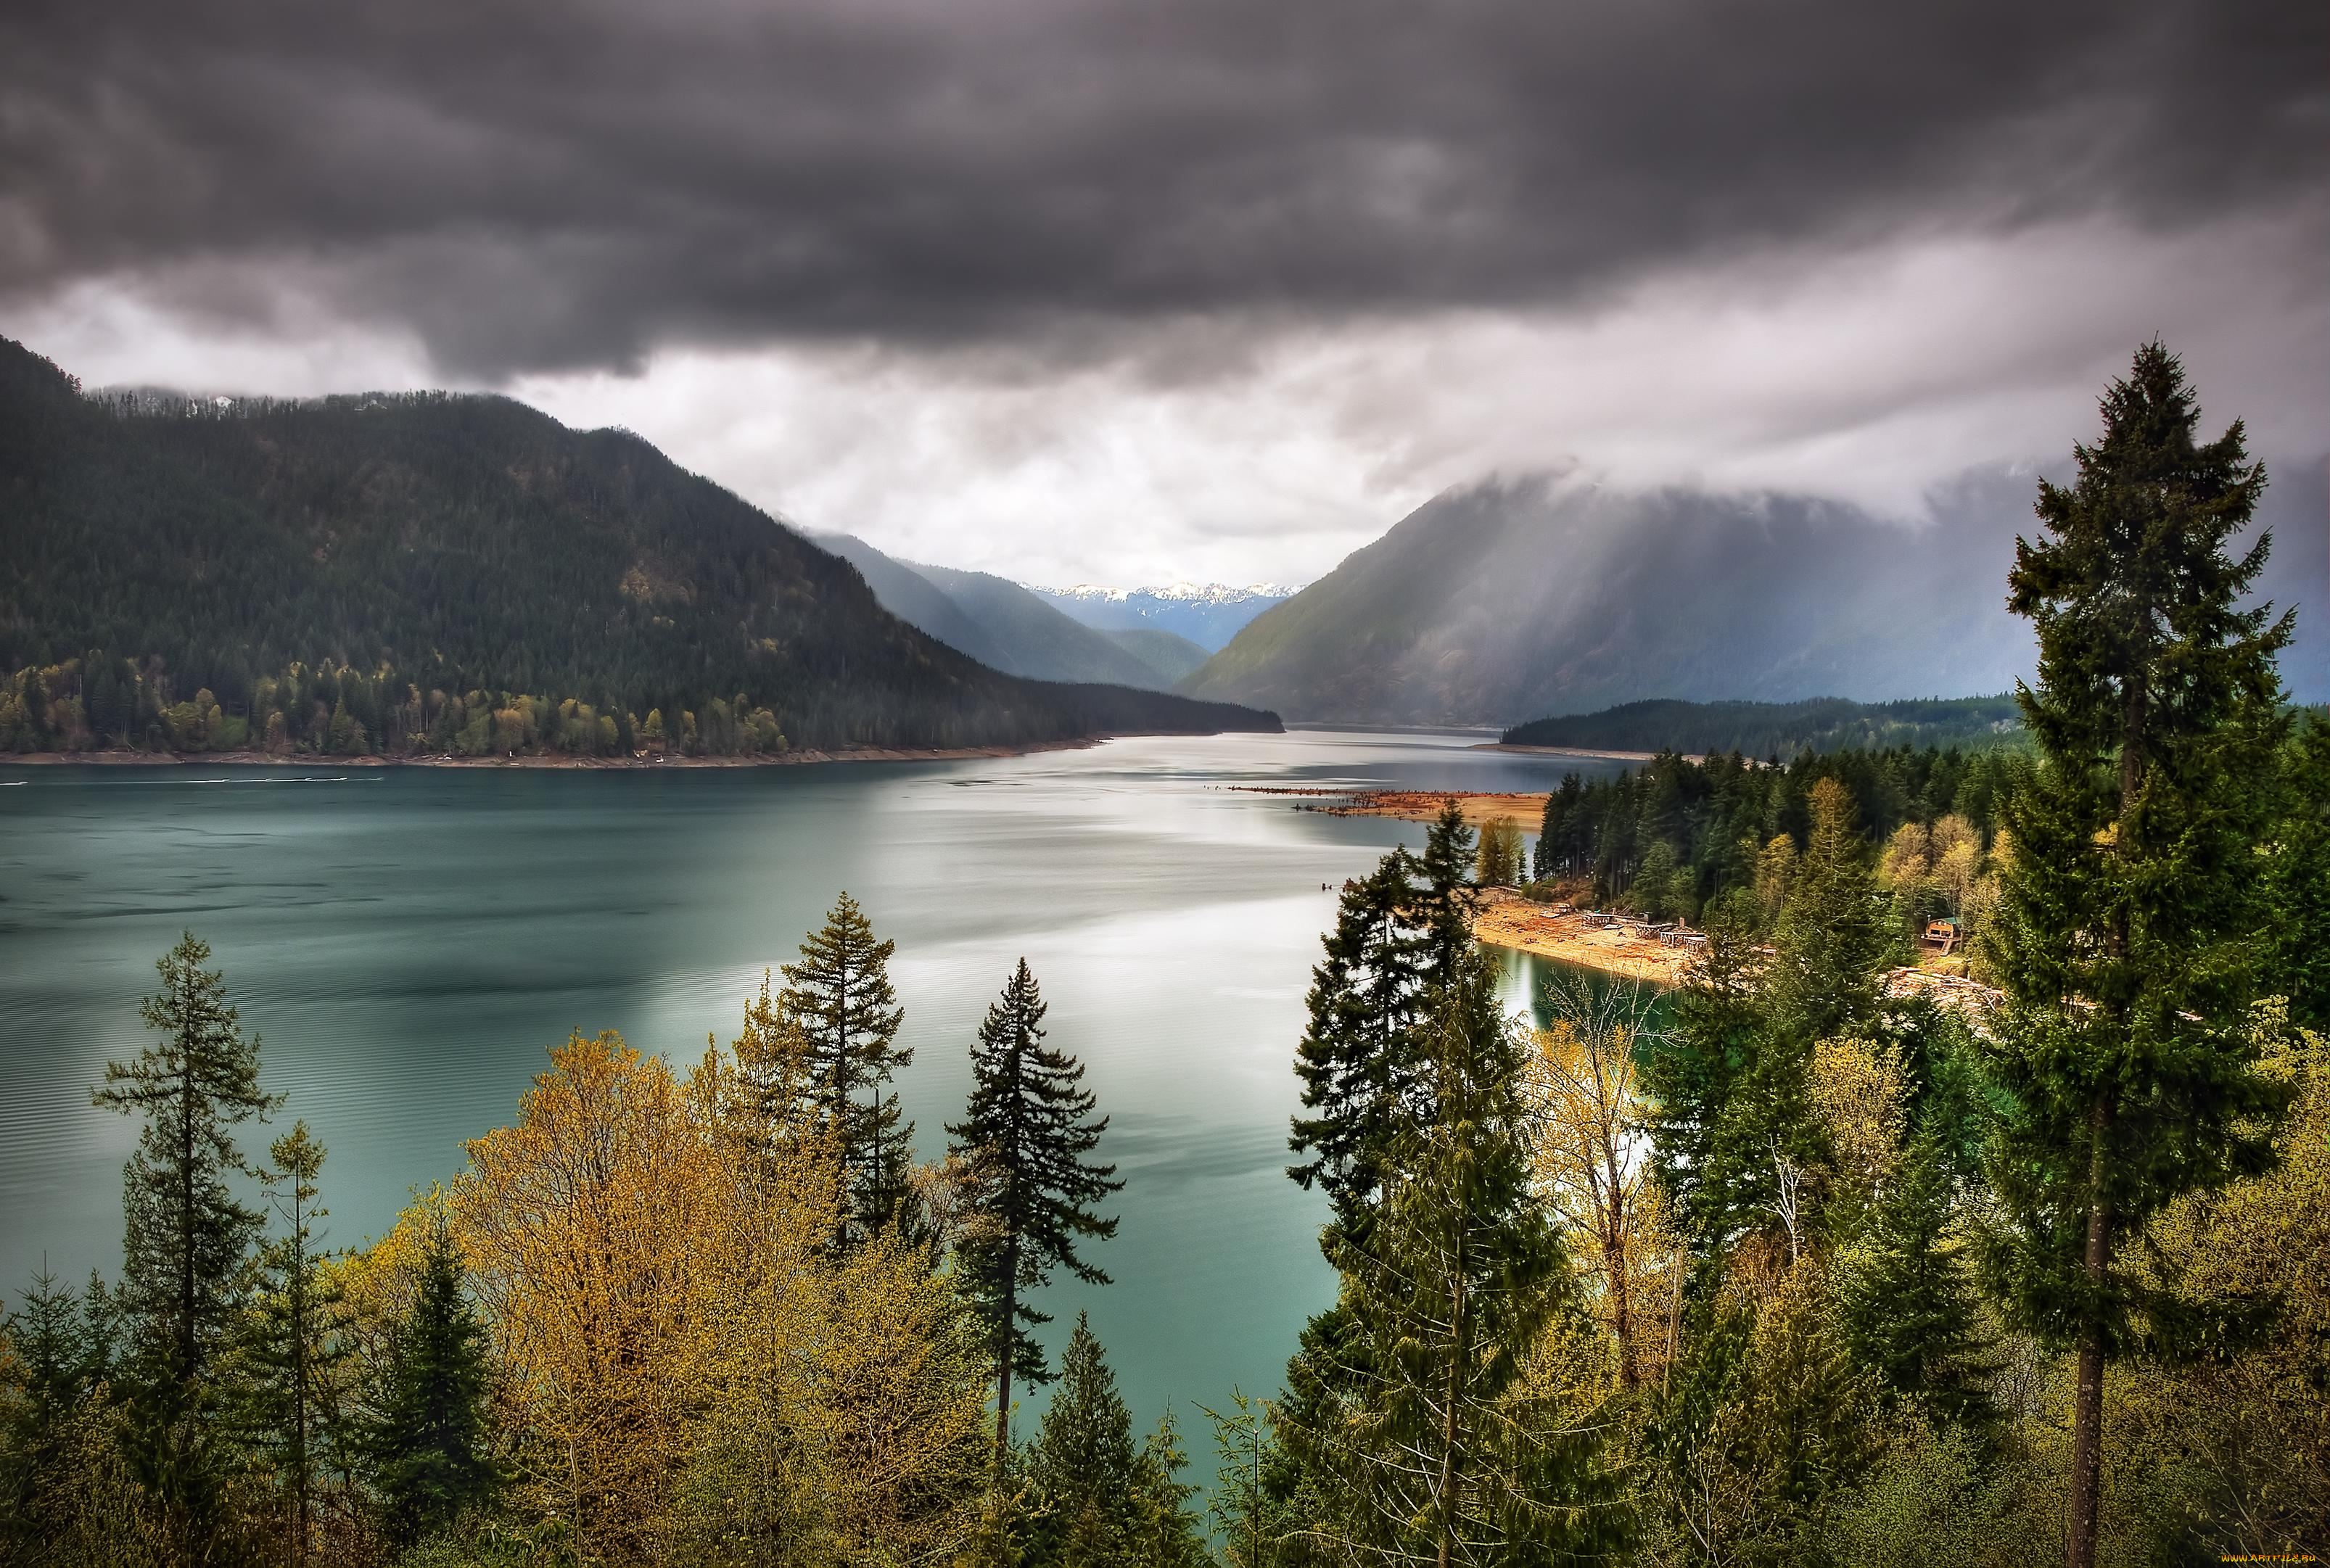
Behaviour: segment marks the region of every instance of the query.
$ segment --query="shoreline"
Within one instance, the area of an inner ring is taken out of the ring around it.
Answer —
[[[1681,986],[1698,959],[1694,951],[1638,938],[1619,929],[1588,930],[1578,914],[1556,915],[1550,909],[1501,890],[1485,896],[1473,921],[1474,940],[1592,968],[1601,972],[1670,988]]]
[[[1482,744],[1470,749],[1518,754],[1571,757],[1579,759],[1648,762],[1655,760],[1660,753],[1649,751],[1588,749],[1585,748],[1514,744],[1499,741]],[[1702,754],[1678,754],[1683,761],[1702,765],[1707,758]]]
[[[1477,828],[1496,821],[1509,822],[1532,834],[1541,824],[1548,796],[1547,792],[1492,792],[1453,790],[1413,790],[1254,786],[1232,786],[1240,792],[1295,798],[1294,809],[1337,816],[1381,817],[1430,824],[1437,820],[1444,801],[1455,800],[1467,825]]]
[[[114,749],[90,751],[0,754],[0,766],[194,767],[205,766],[327,768],[536,769],[556,770],[652,770],[781,767],[839,762],[905,762],[1001,759],[1047,751],[1091,749],[1117,737],[1105,735],[1063,741],[1029,742],[1023,745],[927,749],[855,748],[830,751],[810,749],[772,755],[734,756],[586,757],[547,755],[495,757],[280,755],[257,751],[158,753]]]

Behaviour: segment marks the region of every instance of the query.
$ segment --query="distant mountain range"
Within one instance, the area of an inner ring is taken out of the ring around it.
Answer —
[[[1790,704],[1643,701],[1586,714],[1540,719],[1510,729],[1501,738],[1505,745],[1705,755],[1730,753],[1789,760],[1804,752],[1899,747],[2012,745],[2028,739],[2019,707],[2012,695],[1956,699],[1915,699],[1871,705],[1831,697]]]
[[[1208,650],[1161,628],[1139,624],[1118,629],[1102,630],[1065,614],[1035,592],[999,576],[898,560],[852,535],[816,535],[818,543],[857,567],[885,609],[938,640],[998,670],[1040,680],[1106,683],[1167,692],[1206,661]]]
[[[2007,691],[2034,666],[2029,625],[2005,611],[2005,582],[2016,534],[2034,531],[2030,477],[2001,473],[1972,477],[1935,502],[1936,522],[1900,527],[1838,504],[1793,496],[1738,497],[1673,489],[1632,495],[1551,479],[1482,484],[1439,496],[1300,593],[1262,613],[1178,689],[1187,694],[1264,705],[1296,722],[1497,727],[1655,698],[1795,703],[1821,694],[1879,703],[1922,693]],[[2282,659],[2285,681],[2301,702],[2330,695],[2329,539],[2320,520],[2330,501],[2319,465],[2275,475],[2262,520],[2275,529],[2276,547],[2260,590],[2281,605],[2301,604],[2297,642]]]
[[[1127,688],[1167,684],[1144,661],[1103,642],[1118,664],[1079,666],[1069,685],[990,667],[886,610],[857,569],[625,431],[576,431],[505,397],[380,393],[289,402],[131,395],[94,401],[54,364],[0,338],[0,746],[171,745],[281,723],[289,746],[363,747],[452,745],[438,730],[457,709],[472,735],[600,755],[630,747],[658,712],[670,741],[732,751],[765,749],[777,728],[791,748],[998,746],[1125,732],[1276,729],[1272,715]],[[1091,635],[1001,580],[990,580],[1076,635]]]
[[[1274,584],[1235,586],[1178,583],[1165,587],[1126,590],[1084,585],[1057,590],[1027,584],[1028,590],[1087,627],[1111,631],[1153,628],[1172,633],[1208,653],[1218,652],[1254,619],[1299,590]]]

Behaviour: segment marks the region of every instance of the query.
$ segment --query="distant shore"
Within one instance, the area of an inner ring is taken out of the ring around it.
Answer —
[[[1609,750],[1487,742],[1471,749],[1520,754],[1572,757],[1581,759],[1645,762],[1655,760],[1660,753],[1649,751]],[[1683,754],[1681,760],[1696,764],[1704,763],[1704,755]]]
[[[1534,833],[1541,823],[1548,797],[1547,793],[1329,789],[1259,786],[1233,786],[1241,792],[1296,798],[1296,809],[1330,815],[1386,817],[1429,824],[1438,819],[1444,801],[1455,800],[1467,825],[1476,828],[1502,820]]]
[[[0,768],[11,764],[184,767],[188,766],[255,766],[300,768],[386,768],[496,769],[522,768],[577,770],[628,770],[773,767],[831,762],[932,761],[1007,758],[1043,751],[1088,749],[1113,736],[1094,736],[1064,741],[1030,742],[1022,745],[933,749],[857,748],[834,751],[801,750],[772,755],[729,756],[587,757],[552,755],[493,757],[415,756],[411,757],[285,755],[254,751],[161,753],[115,749],[91,751],[0,754]]]

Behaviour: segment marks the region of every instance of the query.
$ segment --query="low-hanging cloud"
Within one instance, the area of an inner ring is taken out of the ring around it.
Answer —
[[[507,388],[576,423],[625,422],[762,504],[912,555],[1050,580],[1308,579],[1435,491],[1491,472],[1577,468],[1615,485],[1804,490],[1913,520],[1929,490],[1980,465],[2058,460],[2091,423],[2099,383],[2155,331],[2188,355],[2214,419],[2245,412],[2268,460],[2312,460],[2329,444],[2330,297],[2318,242],[2330,216],[2330,14],[2287,0],[2095,0],[1894,7],[1846,0],[801,0],[774,8],[723,0],[412,0],[393,6],[24,0],[0,15],[0,324],[90,379],[286,392],[437,383]]]

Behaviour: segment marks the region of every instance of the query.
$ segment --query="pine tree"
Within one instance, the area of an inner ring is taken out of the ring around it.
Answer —
[[[1147,1568],[1212,1568],[1212,1560],[1205,1544],[1202,1519],[1190,1505],[1202,1488],[1179,1479],[1189,1462],[1180,1444],[1178,1422],[1169,1406],[1156,1429],[1144,1438],[1135,1461],[1132,1492],[1132,1561]]]
[[[1274,1481],[1283,1481],[1288,1460],[1274,1434],[1270,1404],[1234,1388],[1227,1412],[1200,1407],[1214,1426],[1217,1467],[1208,1510],[1230,1568],[1263,1568],[1280,1560],[1279,1540],[1296,1527],[1297,1521],[1283,1498],[1274,1494]]]
[[[799,963],[781,966],[787,985],[777,998],[781,1011],[804,1034],[815,1091],[839,1138],[844,1245],[868,1236],[891,1223],[905,1195],[913,1161],[913,1124],[902,1122],[896,1095],[883,1092],[895,1072],[912,1064],[912,1051],[895,1043],[904,1018],[886,970],[895,942],[875,940],[869,921],[846,891],[838,898],[822,928],[803,940]]]
[[[1427,987],[1444,987],[1454,983],[1459,968],[1473,948],[1471,921],[1478,898],[1468,879],[1474,862],[1474,834],[1465,824],[1454,798],[1444,799],[1440,815],[1427,829],[1425,845],[1415,862],[1423,884],[1414,900],[1411,919],[1423,929],[1425,939],[1423,980]]]
[[[1070,1054],[1044,1046],[1046,1006],[1024,957],[983,1020],[972,1055],[974,1082],[962,1123],[949,1125],[950,1147],[970,1171],[965,1234],[957,1246],[957,1265],[981,1328],[995,1347],[998,1396],[996,1445],[999,1457],[1009,1448],[1010,1391],[1014,1376],[1034,1384],[1050,1380],[1042,1347],[1030,1330],[1051,1320],[1028,1299],[1060,1266],[1087,1283],[1106,1284],[1107,1274],[1080,1259],[1078,1241],[1113,1237],[1118,1221],[1098,1215],[1092,1205],[1122,1187],[1113,1166],[1091,1161],[1109,1119],[1094,1119],[1095,1098],[1082,1086],[1084,1066]]]
[[[1337,1225],[1348,1233],[1361,1223],[1379,1196],[1381,1165],[1413,1085],[1416,1025],[1423,987],[1424,936],[1413,922],[1415,861],[1404,849],[1395,849],[1368,877],[1346,884],[1308,998],[1309,1025],[1296,1050],[1296,1068],[1306,1113],[1293,1119],[1289,1147],[1308,1158],[1288,1169],[1288,1176],[1306,1189],[1317,1185],[1330,1196]]]
[[[1307,1470],[1333,1477],[1349,1503],[1333,1525],[1351,1534],[1342,1547],[1371,1561],[1435,1563],[1541,1562],[1594,1544],[1600,1534],[1590,1438],[1535,1425],[1514,1400],[1525,1358],[1536,1350],[1572,1290],[1568,1253],[1531,1188],[1519,1084],[1520,1047],[1499,1013],[1491,961],[1476,952],[1463,959],[1454,983],[1435,994],[1425,1067],[1430,1114],[1395,1138],[1383,1208],[1363,1241],[1339,1245],[1342,1303],[1367,1355],[1341,1382],[1351,1389],[1317,1415],[1289,1422],[1288,1441]]]
[[[2330,886],[2330,719],[2316,715],[2285,751],[2283,804],[2268,864],[2266,888],[2272,912],[2270,922],[2274,949],[2267,988],[2287,997],[2291,1024],[2330,1034],[2330,899],[2323,892]]]
[[[1085,1316],[1081,1312],[1064,1355],[1060,1383],[1048,1405],[1029,1459],[1028,1477],[1041,1513],[1030,1535],[1028,1561],[1032,1568],[1144,1568],[1148,1560],[1139,1554],[1134,1502],[1139,1468],[1130,1414]]]
[[[232,1128],[281,1103],[258,1088],[258,1041],[242,1036],[220,973],[201,968],[212,950],[189,931],[156,965],[163,988],[142,1006],[142,1017],[163,1038],[128,1066],[109,1062],[104,1086],[91,1092],[96,1106],[148,1119],[125,1174],[125,1269],[118,1303],[133,1325],[138,1378],[164,1420],[189,1412],[204,1399],[204,1382],[240,1308],[250,1250],[263,1217],[233,1196],[230,1180],[251,1173],[232,1137]]]
[[[2248,461],[2239,421],[2215,442],[2195,442],[2199,414],[2178,361],[2155,341],[2105,394],[2100,442],[2078,448],[2075,483],[2040,486],[2041,540],[2018,542],[2009,605],[2032,620],[2039,642],[2039,684],[2017,694],[2042,763],[2006,811],[2017,852],[2005,888],[2000,967],[2008,1001],[1990,1066],[2003,1104],[1989,1174],[2006,1221],[1989,1261],[2013,1315],[2026,1328],[2077,1350],[2068,1562],[2078,1568],[2095,1561],[2105,1364],[2122,1351],[2138,1294],[2115,1257],[2123,1242],[2174,1197],[2257,1168],[2269,1157],[2261,1120],[2278,1097],[2257,1069],[2246,1013],[2265,960],[2259,863],[2276,750],[2287,730],[2274,661],[2294,622],[2240,604],[2270,545],[2262,536],[2236,560],[2227,549],[2249,523],[2266,476]]]
[[[442,1215],[432,1214],[422,1268],[409,1312],[396,1328],[376,1401],[377,1416],[365,1438],[373,1484],[382,1501],[386,1535],[393,1544],[406,1547],[445,1530],[468,1511],[490,1500],[499,1482],[488,1440],[486,1407],[490,1384],[485,1330],[465,1296],[463,1265]]]
[[[102,1393],[112,1365],[112,1314],[109,1293],[94,1275],[85,1293],[61,1287],[43,1267],[18,1307],[0,1325],[0,1561],[39,1562],[61,1525],[52,1489],[72,1445],[75,1423]]]
[[[1775,955],[1766,979],[1775,1025],[1805,1044],[1863,1031],[1877,1009],[1877,976],[1895,945],[1861,836],[1852,794],[1836,779],[1823,779],[1814,785],[1809,802],[1813,823],[1806,847],[1793,874],[1775,940]]]
[[[1876,1373],[1890,1393],[1915,1400],[1945,1420],[1963,1424],[1982,1423],[1996,1414],[1990,1392],[1989,1343],[1979,1326],[1974,1288],[1962,1252],[1952,1238],[1956,1204],[1953,1157],[1943,1127],[1930,1121],[1911,1141],[1884,1195],[1844,1252],[1837,1290],[1842,1328],[1858,1361]]]
[[[341,1355],[336,1334],[338,1299],[322,1271],[327,1255],[317,1249],[315,1223],[329,1213],[317,1204],[317,1181],[327,1151],[301,1120],[270,1146],[270,1199],[286,1227],[285,1233],[261,1250],[260,1287],[241,1357],[249,1384],[243,1394],[250,1435],[269,1454],[291,1489],[294,1563],[305,1563],[312,1538],[315,1479],[333,1444],[332,1372]]]

